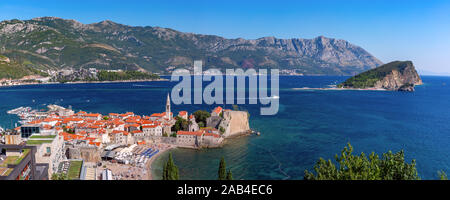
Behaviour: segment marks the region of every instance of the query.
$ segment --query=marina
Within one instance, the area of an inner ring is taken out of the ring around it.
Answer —
[[[20,107],[7,111],[7,114],[13,115],[17,115],[20,119],[18,122],[22,125],[32,122],[32,121],[45,118],[47,116],[47,112],[43,112],[45,111],[43,109],[39,110],[33,109],[30,107]],[[51,105],[47,106],[49,109],[50,110],[55,110],[55,108],[62,108],[61,106],[55,105]]]

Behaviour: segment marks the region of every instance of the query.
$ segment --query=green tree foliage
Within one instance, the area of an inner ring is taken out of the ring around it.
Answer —
[[[70,129],[64,126],[63,127],[63,131],[71,134],[75,134],[75,130],[74,129]]]
[[[230,171],[229,169],[226,177],[226,180],[233,180],[231,169]]]
[[[51,180],[69,180],[68,176],[66,175],[68,174],[58,173],[53,173],[51,177]]]
[[[439,170],[438,175],[441,181],[442,180],[448,180],[448,178],[445,172],[444,171],[440,171]]]
[[[179,178],[179,174],[178,168],[174,163],[171,152],[169,155],[169,158],[165,165],[163,169],[163,180],[178,180]]]
[[[205,123],[201,121],[202,122],[198,122],[198,126],[201,127],[205,127],[207,125]]]
[[[221,125],[219,128],[220,133],[223,134],[225,133],[225,127],[224,129]]]
[[[25,76],[32,75],[39,75],[45,77],[49,75],[39,70],[32,67],[32,66],[19,63],[12,61],[10,63],[2,62],[0,60],[0,79],[7,78],[15,79],[19,79]]]
[[[172,126],[172,131],[176,131],[175,132],[182,130],[183,131],[187,131],[189,127],[189,122],[183,118],[182,118],[178,116],[175,117],[176,121],[176,122],[174,126]]]
[[[383,154],[382,159],[379,158],[379,156],[372,152],[367,158],[363,152],[359,155],[352,155],[353,149],[349,142],[348,146],[343,149],[340,156],[336,155],[335,158],[338,165],[336,166],[331,160],[325,161],[321,157],[314,167],[315,174],[305,170],[305,174],[304,176],[305,180],[418,180],[419,178],[415,164],[415,160],[411,160],[411,164],[406,163],[404,157],[404,152],[400,151],[396,153],[389,152]]]
[[[226,164],[224,158],[225,157],[222,157],[219,165],[218,174],[218,180],[226,180],[227,176],[226,171]]]
[[[199,110],[193,113],[193,114],[195,117],[196,121],[200,127],[205,127],[207,123],[206,120],[208,118],[211,116],[210,113],[204,110]]]
[[[159,76],[155,74],[151,74],[138,71],[132,71],[114,72],[110,72],[102,70],[97,73],[98,81],[109,81],[128,80],[138,80],[155,79],[159,78]]]

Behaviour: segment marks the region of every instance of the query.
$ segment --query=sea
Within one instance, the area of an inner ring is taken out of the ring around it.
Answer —
[[[311,171],[319,158],[332,159],[350,142],[356,154],[363,152],[367,155],[372,152],[379,154],[390,151],[396,152],[404,149],[406,162],[415,160],[419,175],[423,179],[438,179],[438,171],[450,172],[450,77],[422,76],[424,84],[416,87],[416,92],[371,91],[299,90],[304,87],[316,88],[325,87],[341,82],[348,78],[343,76],[279,76],[279,110],[276,115],[268,116],[260,115],[260,109],[266,105],[238,105],[240,109],[250,112],[250,127],[262,134],[229,139],[222,148],[197,150],[185,149],[174,149],[162,154],[152,164],[153,179],[160,179],[163,164],[171,152],[179,170],[181,179],[217,179],[217,171],[221,157],[225,158],[227,169],[231,169],[234,179],[255,180],[294,180],[303,179],[304,170]],[[164,111],[166,96],[178,82],[162,81],[148,82],[116,83],[58,84],[18,86],[0,88],[0,126],[6,128],[14,128],[19,120],[17,116],[7,114],[6,111],[22,106],[29,106],[35,109],[45,109],[48,104],[56,104],[74,109],[105,114],[113,112],[117,113],[130,111],[140,115],[146,115]],[[200,109],[209,111],[218,105],[172,105],[172,113],[185,110],[190,113]],[[219,105],[231,109],[232,105]],[[209,83],[204,82],[203,87]]]

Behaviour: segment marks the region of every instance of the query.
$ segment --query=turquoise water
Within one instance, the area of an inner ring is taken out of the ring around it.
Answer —
[[[261,132],[261,136],[242,137],[228,141],[224,148],[197,151],[182,149],[173,150],[174,159],[180,170],[181,179],[216,179],[218,164],[221,156],[224,156],[236,179],[302,179],[304,170],[311,170],[319,157],[332,158],[349,142],[353,145],[356,152],[372,152],[381,153],[389,150],[396,151],[404,149],[407,160],[416,159],[419,175],[424,179],[436,179],[438,170],[450,171],[450,77],[423,77],[424,85],[416,87],[416,92],[412,93],[381,91],[305,91],[293,89],[303,87],[323,87],[346,79],[348,77],[280,77],[280,112],[274,116],[259,116],[260,105],[247,105],[241,106],[250,112],[250,126]],[[163,111],[166,95],[175,83],[167,82],[144,82],[140,83],[76,84],[29,86],[22,86],[0,89],[0,126],[12,127],[17,118],[6,114],[7,110],[21,106],[31,106],[35,108],[42,108],[49,104],[55,103],[64,106],[72,105],[73,109],[104,113],[133,111],[138,114],[146,114]],[[215,105],[172,105],[174,111],[186,110],[190,112],[200,109],[211,109]],[[167,153],[157,159],[153,165],[156,178],[160,173],[162,163],[167,158]]]

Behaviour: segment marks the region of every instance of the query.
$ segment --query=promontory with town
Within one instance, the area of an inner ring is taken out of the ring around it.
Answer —
[[[29,107],[21,107],[8,111],[8,114],[19,115],[21,125],[13,129],[7,130],[0,140],[7,145],[8,156],[0,167],[0,178],[4,179],[14,175],[15,163],[31,155],[30,151],[35,152],[33,156],[37,166],[41,163],[46,163],[33,178],[39,179],[97,180],[102,179],[143,180],[152,179],[151,170],[151,164],[157,156],[171,148],[190,148],[194,149],[207,148],[220,148],[225,142],[227,138],[251,133],[248,119],[249,115],[244,111],[225,109],[219,106],[209,112],[201,110],[191,113],[180,110],[175,115],[171,109],[171,101],[168,93],[164,112],[140,116],[131,112],[102,114],[80,111],[76,112],[71,108],[67,108],[57,105],[49,105],[47,110],[34,110]],[[14,145],[27,146],[30,150],[18,152]]]

